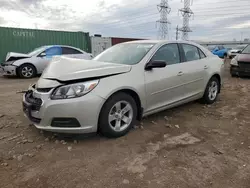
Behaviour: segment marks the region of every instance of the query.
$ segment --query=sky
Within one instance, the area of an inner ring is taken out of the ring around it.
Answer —
[[[159,25],[156,21],[160,19],[160,15],[156,5],[160,3],[160,0],[69,0],[0,0],[0,26],[39,29],[74,31],[79,31],[90,32],[91,35],[98,34],[107,37],[117,37],[140,38],[157,39],[159,27]],[[227,40],[242,40],[245,38],[250,38],[250,0],[191,0],[191,4],[190,8],[195,13],[190,18],[189,24],[192,31],[189,35],[190,40],[210,41]],[[167,17],[170,23],[168,26],[168,40],[174,40],[176,36],[176,26],[182,27],[182,16],[178,9],[183,8],[184,4],[181,0],[168,0],[171,10]],[[179,37],[182,37],[180,32]]]

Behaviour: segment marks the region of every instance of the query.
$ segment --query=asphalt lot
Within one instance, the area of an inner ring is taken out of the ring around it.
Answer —
[[[16,91],[25,90],[29,84],[35,82],[37,78],[29,80],[0,77],[0,173],[0,188],[25,187],[40,188],[55,187],[66,188],[95,187],[106,188],[120,187],[185,188],[189,187],[196,188],[205,187],[245,188],[249,187],[250,181],[250,118],[249,114],[250,100],[250,78],[231,78],[226,67],[224,84],[220,97],[216,103],[209,106],[194,102],[147,117],[125,137],[114,139],[109,139],[96,135],[80,135],[76,136],[66,135],[57,135],[41,132],[33,127],[24,117],[21,108],[21,102],[22,94],[17,94]]]

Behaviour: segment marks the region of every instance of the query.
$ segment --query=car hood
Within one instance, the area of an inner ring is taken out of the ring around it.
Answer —
[[[237,53],[241,50],[239,49],[232,49],[234,50],[230,50],[230,52],[235,53]]]
[[[237,61],[244,62],[249,62],[250,64],[250,54],[238,54],[237,57]]]
[[[79,80],[87,79],[96,78],[118,74],[125,73],[130,71],[132,67],[131,65],[117,64],[113,63],[109,63],[91,60],[77,59],[76,59],[65,57],[54,57],[50,63],[46,68],[43,73],[41,77],[43,79],[56,80],[61,82]]]
[[[12,52],[8,52],[10,53],[7,53],[5,61],[17,60],[20,59],[24,58],[28,58],[31,57],[27,54]]]

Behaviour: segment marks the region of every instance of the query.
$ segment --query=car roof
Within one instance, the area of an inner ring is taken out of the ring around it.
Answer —
[[[45,49],[55,46],[55,47],[58,46],[63,47],[67,47],[75,49],[84,53],[84,52],[87,53],[85,51],[79,48],[73,46],[65,45],[43,45],[45,46],[40,46],[45,48],[47,48]]]
[[[184,43],[194,45],[198,46],[197,45],[201,46],[199,44],[191,41],[177,40],[137,40],[133,41],[125,42],[127,43],[147,43],[160,44],[175,43]]]
[[[54,44],[56,45],[50,45],[40,46],[42,47],[46,47],[46,48],[55,46],[66,47],[74,48],[79,49],[73,46],[63,45],[58,45]]]

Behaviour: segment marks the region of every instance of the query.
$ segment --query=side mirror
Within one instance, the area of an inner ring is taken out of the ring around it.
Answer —
[[[164,61],[160,61],[156,60],[158,61],[151,61],[146,64],[145,69],[146,70],[152,70],[154,68],[162,68],[166,67],[167,63]]]
[[[40,57],[45,57],[46,55],[46,53],[44,52],[40,54]]]

